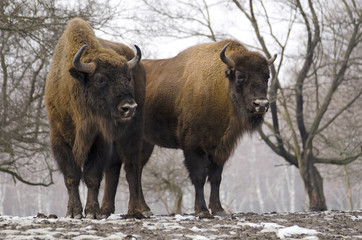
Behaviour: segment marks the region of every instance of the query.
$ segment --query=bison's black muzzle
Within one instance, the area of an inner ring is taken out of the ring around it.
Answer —
[[[253,113],[258,114],[263,114],[267,112],[269,108],[269,101],[266,99],[257,99],[252,102],[252,107],[253,105],[255,112]]]
[[[128,99],[123,101],[118,105],[117,109],[118,111],[118,115],[121,121],[129,120],[134,116],[136,112],[137,104],[133,99]]]

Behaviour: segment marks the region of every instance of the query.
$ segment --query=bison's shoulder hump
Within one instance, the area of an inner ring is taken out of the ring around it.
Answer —
[[[83,20],[79,18],[76,18],[71,20],[68,24],[64,33],[66,39],[70,54],[75,55],[82,45],[87,44],[87,49],[92,49],[99,48],[100,45],[98,40],[95,35],[92,28],[88,23]]]

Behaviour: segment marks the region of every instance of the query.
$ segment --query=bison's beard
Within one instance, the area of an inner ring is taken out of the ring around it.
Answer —
[[[251,129],[254,130],[255,130],[261,126],[264,120],[264,115],[266,114],[251,114],[250,122],[251,124]]]
[[[234,110],[238,116],[238,117],[242,119],[242,122],[244,122],[246,127],[249,131],[253,131],[255,130],[263,124],[264,118],[265,113],[255,113],[254,108],[250,107],[250,109],[246,106],[244,104],[240,104],[237,100],[238,99],[233,99],[233,104]]]
[[[118,118],[102,118],[99,125],[100,128],[100,132],[106,141],[111,142],[112,142],[120,138],[120,137],[130,123],[130,120],[121,120]]]

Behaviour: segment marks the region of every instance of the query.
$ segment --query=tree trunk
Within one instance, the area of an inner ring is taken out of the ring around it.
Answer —
[[[327,210],[327,207],[324,195],[323,188],[323,180],[317,169],[314,165],[313,161],[310,159],[308,159],[308,156],[304,156],[303,160],[305,164],[304,163],[305,167],[300,166],[300,173],[302,177],[304,183],[305,189],[309,199],[309,210],[312,211],[323,211]]]

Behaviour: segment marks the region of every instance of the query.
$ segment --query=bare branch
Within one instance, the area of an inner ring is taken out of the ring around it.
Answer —
[[[307,140],[308,136],[304,121],[304,109],[303,88],[304,82],[311,66],[313,61],[314,51],[318,44],[321,38],[320,37],[319,23],[311,1],[308,1],[309,7],[311,11],[315,30],[314,29],[314,34],[312,33],[309,21],[305,12],[299,0],[297,2],[297,6],[301,13],[303,17],[307,31],[308,40],[306,49],[307,51],[305,55],[306,57],[302,68],[297,76],[296,87],[295,94],[296,92],[296,105],[297,103],[296,116],[297,122],[303,145],[305,145]]]
[[[356,155],[343,158],[315,158],[315,162],[317,163],[326,164],[343,165],[349,164],[357,159],[361,156],[362,156],[362,148],[361,146],[361,151],[358,153]]]
[[[16,179],[23,183],[33,186],[42,186],[47,187],[53,184],[54,183],[53,180],[52,175],[50,175],[51,177],[50,181],[47,183],[38,182],[34,182],[26,180],[20,175],[18,173],[5,168],[0,168],[0,172],[3,172],[12,175],[14,179]]]
[[[283,148],[277,147],[270,139],[270,138],[265,135],[261,128],[257,131],[263,140],[275,153],[282,157],[291,164],[297,167],[298,167],[298,162],[296,157],[290,154]]]
[[[333,96],[339,85],[340,85],[344,78],[345,73],[347,69],[350,56],[354,48],[357,46],[356,37],[360,29],[360,24],[359,24],[354,25],[354,26],[351,38],[349,39],[348,46],[343,58],[342,64],[336,75],[334,77],[332,81],[331,85],[321,106],[321,107],[317,113],[313,123],[310,129],[310,134],[309,138],[313,138],[315,135],[318,129],[320,123],[329,106]]]
[[[324,130],[331,124],[335,121],[337,117],[341,116],[352,104],[362,95],[362,91],[361,91],[352,99],[336,113],[328,122],[321,127],[320,127],[316,133],[317,134],[318,134]]]

